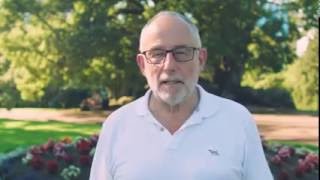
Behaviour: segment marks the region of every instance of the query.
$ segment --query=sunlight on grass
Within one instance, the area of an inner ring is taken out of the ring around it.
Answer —
[[[28,122],[20,121],[10,121],[8,122],[4,122],[4,123],[0,125],[0,127],[1,129],[3,125],[4,128],[16,128],[25,126],[27,123]]]
[[[6,119],[0,119],[0,135],[1,139],[0,148],[0,153],[4,153],[13,150],[17,148],[25,148],[30,146],[45,143],[48,139],[59,140],[68,137],[74,138],[78,136],[82,136],[87,137],[93,134],[99,133],[101,126],[100,124],[85,124],[69,123],[54,121],[43,122],[31,121],[21,121]]]
[[[79,133],[83,134],[90,135],[95,132],[97,131],[94,129],[87,128],[83,127],[76,127],[78,126],[72,127],[66,127],[59,125],[38,125],[36,126],[29,126],[22,128],[25,129],[27,131],[47,130],[49,131],[60,132],[70,132]]]

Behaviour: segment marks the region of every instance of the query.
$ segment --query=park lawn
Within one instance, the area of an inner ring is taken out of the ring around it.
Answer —
[[[87,137],[91,135],[99,133],[100,127],[101,129],[101,124],[92,124],[68,123],[56,121],[48,121],[44,122],[34,121],[26,121],[6,119],[0,119],[0,138],[1,136],[0,145],[0,154],[9,152],[18,148],[26,148],[32,145],[36,145],[45,143],[49,139],[57,140],[62,139],[66,137],[74,138],[80,136]]]

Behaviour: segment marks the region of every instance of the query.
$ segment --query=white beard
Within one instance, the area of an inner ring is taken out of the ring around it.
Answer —
[[[182,103],[183,103],[183,102],[187,97],[187,93],[185,88],[182,88],[181,91],[180,91],[174,95],[170,94],[169,92],[159,91],[158,94],[157,94],[162,101],[172,107],[173,107]]]

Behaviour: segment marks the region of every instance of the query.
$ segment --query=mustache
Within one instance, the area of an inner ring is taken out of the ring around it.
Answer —
[[[184,83],[183,79],[179,77],[165,77],[161,78],[160,76],[160,83],[174,82],[179,83]]]

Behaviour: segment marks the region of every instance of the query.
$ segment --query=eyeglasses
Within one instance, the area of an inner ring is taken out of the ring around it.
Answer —
[[[176,62],[185,62],[190,61],[194,58],[194,54],[195,50],[199,50],[199,48],[191,47],[177,47],[175,48],[170,50],[158,49],[153,49],[141,52],[141,54],[144,54],[149,64],[159,64],[163,63],[166,57],[167,53],[171,52]]]

